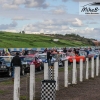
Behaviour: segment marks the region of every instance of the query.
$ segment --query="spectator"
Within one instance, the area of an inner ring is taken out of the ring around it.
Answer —
[[[25,49],[24,55],[28,55],[28,51],[26,50]]]
[[[86,55],[87,57],[89,54],[89,50],[87,49],[85,49]]]
[[[9,48],[8,49],[9,54],[11,52]]]
[[[48,50],[47,53],[47,60],[49,67],[51,64],[52,55],[50,50]]]
[[[15,58],[14,56],[11,62],[12,74],[12,78],[14,81],[14,73],[15,67],[20,67],[21,69],[21,75],[22,73],[22,67],[21,60],[19,56],[19,53],[17,51]]]
[[[25,50],[22,50],[22,55],[24,55],[25,54]]]
[[[7,56],[10,56],[10,53],[6,53]]]
[[[45,48],[44,52],[47,52],[47,48]]]
[[[76,49],[74,48],[73,52],[76,54]]]
[[[2,55],[4,56],[5,54],[5,50],[3,49]]]
[[[2,56],[2,51],[0,51],[0,56]]]
[[[63,49],[64,54],[65,53],[67,52],[66,47]]]

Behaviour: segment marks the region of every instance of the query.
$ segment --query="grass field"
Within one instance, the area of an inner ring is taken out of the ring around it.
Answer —
[[[55,42],[52,40],[56,38],[56,36],[52,36],[54,37],[50,36],[41,35],[31,34],[22,34],[16,33],[4,32],[0,32],[0,48],[26,48],[24,47],[29,48],[33,47],[31,48],[38,47],[62,47],[77,46],[90,46],[92,45],[87,42],[79,41],[73,40],[75,39],[69,40],[61,38],[57,38],[60,40],[57,42]]]

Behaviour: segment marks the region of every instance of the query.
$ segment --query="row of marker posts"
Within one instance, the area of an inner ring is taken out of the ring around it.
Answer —
[[[34,65],[30,65],[30,78],[28,77],[30,81],[28,81],[27,80],[27,85],[28,83],[29,82],[29,88],[28,87],[27,90],[29,92],[29,98],[26,99],[29,100],[34,100],[35,94],[35,67]],[[20,100],[20,67],[15,67],[15,71],[14,82],[14,91],[13,100]],[[96,60],[96,70],[94,70],[94,58],[91,59],[91,65],[89,65],[88,57],[87,59],[86,57],[86,67],[85,65],[86,69],[86,72],[85,79],[89,79],[89,66],[90,66],[91,73],[90,77],[91,75],[91,79],[92,77],[93,79],[95,74],[94,71],[96,72],[96,76],[100,75],[99,74],[99,66],[100,68],[99,61],[99,57],[97,57]],[[58,68],[58,62],[55,62],[54,65],[54,79],[56,82],[56,90],[59,90],[59,82],[58,71],[59,73]],[[77,84],[77,70],[76,65],[76,61],[74,58],[73,62],[72,75],[72,84]],[[64,66],[64,86],[67,87],[68,87],[68,81],[69,83],[68,76],[68,61],[63,62],[65,63]],[[50,75],[49,73],[48,75],[49,71],[48,63],[44,63],[44,80],[49,80],[49,75]],[[83,80],[83,62],[81,58],[80,63],[80,74],[79,79],[81,83]],[[28,90],[29,89],[29,91]]]

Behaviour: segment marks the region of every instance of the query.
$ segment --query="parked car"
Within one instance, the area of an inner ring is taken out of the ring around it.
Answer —
[[[67,59],[69,64],[72,63],[73,63],[73,59],[76,59],[76,63],[79,63],[81,58],[82,60],[83,58],[83,62],[85,62],[86,58],[85,56],[81,56],[77,54],[76,56],[75,53],[71,52],[70,52],[68,53],[67,54],[66,60]]]
[[[47,63],[47,53],[41,53],[43,54],[39,54],[38,57],[41,63],[42,69],[44,69],[44,63]]]
[[[25,57],[22,62],[22,66],[24,66],[25,70],[24,69],[25,73],[29,73],[30,71],[30,65],[33,64],[35,65],[35,69],[39,71],[41,71],[42,70],[41,63],[37,57],[32,55],[29,55],[25,56]]]
[[[90,60],[93,56],[94,58],[95,60],[97,56],[98,58],[99,54],[99,53],[95,51],[90,51],[88,55],[88,57],[91,57]]]
[[[82,56],[86,57],[87,55],[86,51],[84,50],[79,50],[79,55]]]
[[[13,57],[14,56],[0,56],[0,75],[6,75],[11,77],[11,73],[12,73],[10,64]]]
[[[54,65],[54,62],[58,60],[58,65],[60,66],[64,66],[64,62],[66,59],[66,54],[62,52],[58,52],[60,53],[58,55],[57,52],[53,52],[52,54],[51,65]],[[59,57],[58,58],[58,56],[59,56]]]

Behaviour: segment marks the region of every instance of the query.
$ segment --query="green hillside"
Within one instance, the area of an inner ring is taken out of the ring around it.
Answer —
[[[0,32],[0,48],[26,48],[24,47],[28,48],[41,47],[65,47],[69,46],[67,47],[72,46],[93,46],[93,44],[91,40],[89,39],[84,38],[74,34],[68,35],[66,34],[65,36],[61,35],[46,35],[42,34],[38,35],[34,34],[24,34],[16,33],[4,32]],[[53,39],[59,39],[59,41],[57,42],[53,41]]]

